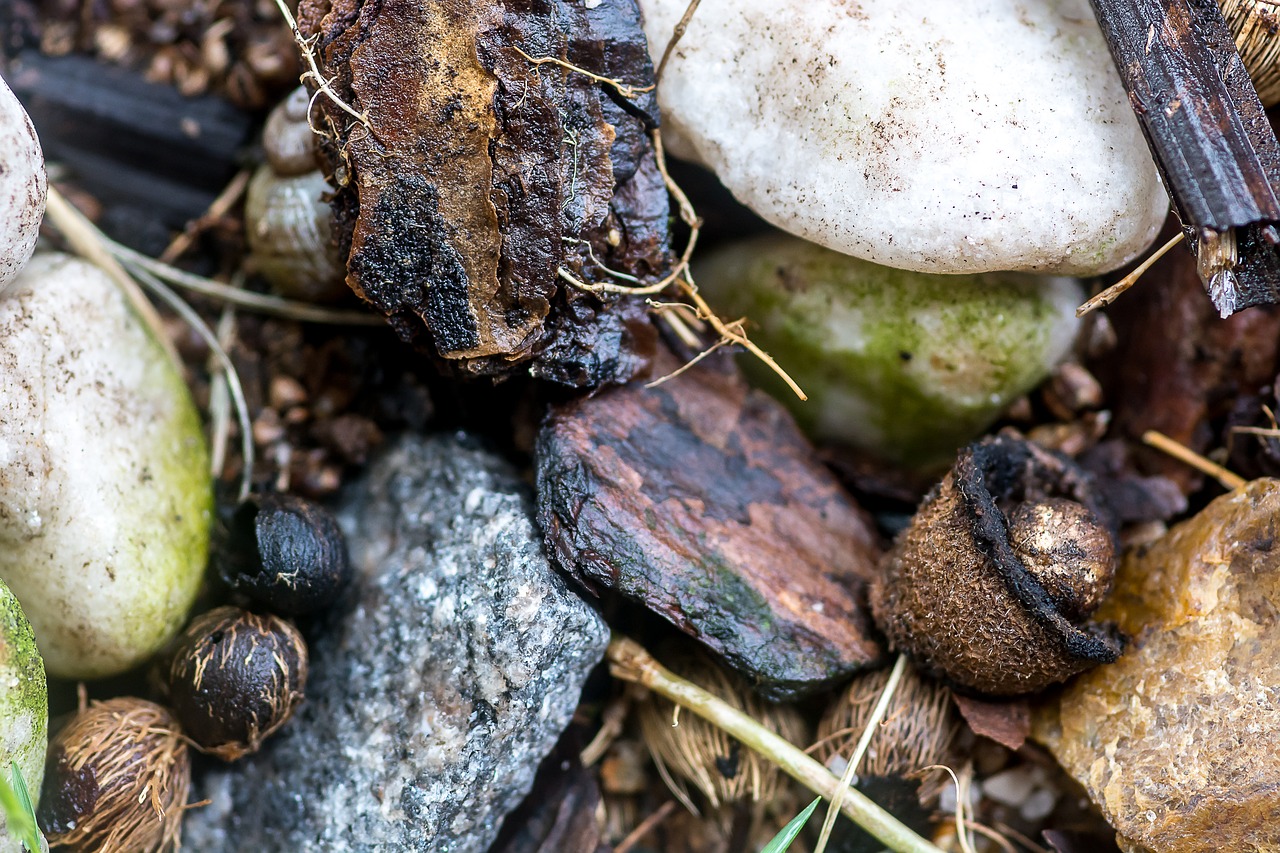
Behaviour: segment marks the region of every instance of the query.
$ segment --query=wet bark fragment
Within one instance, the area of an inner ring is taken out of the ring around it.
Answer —
[[[611,2],[588,8],[568,0],[536,0],[530,3],[451,0],[424,4],[406,0],[304,0],[299,11],[303,33],[319,36],[315,50],[337,95],[366,118],[361,124],[324,96],[318,101],[335,133],[327,148],[335,184],[335,224],[347,261],[349,286],[387,315],[400,333],[466,375],[502,375],[528,367],[538,376],[577,387],[624,381],[644,369],[655,339],[639,301],[586,294],[565,283],[561,270],[581,280],[602,280],[614,272],[649,280],[670,268],[667,195],[646,132],[657,124],[657,105],[650,91],[626,91],[555,63],[533,61],[551,57],[641,90],[654,82],[636,5]]]
[[[592,591],[610,590],[647,607],[710,648],[772,698],[787,698],[811,691],[880,659],[883,653],[864,607],[865,588],[875,569],[879,548],[870,521],[821,464],[784,409],[766,394],[748,389],[730,360],[712,359],[653,389],[634,384],[554,408],[537,442],[539,514],[549,550],[569,574]],[[679,365],[667,356],[656,368],[665,373]]]
[[[1280,228],[1280,203],[1273,188],[1280,186],[1280,147],[1215,0],[1090,0],[1181,223],[1188,243],[1198,260],[1200,276],[1222,318],[1249,306],[1280,302]]]

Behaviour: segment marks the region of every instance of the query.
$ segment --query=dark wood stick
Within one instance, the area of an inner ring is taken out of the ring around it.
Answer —
[[[1090,0],[1193,253],[1197,256],[1200,275],[1222,316],[1252,305],[1280,302],[1280,228],[1280,202],[1274,189],[1280,186],[1280,148],[1215,0]]]

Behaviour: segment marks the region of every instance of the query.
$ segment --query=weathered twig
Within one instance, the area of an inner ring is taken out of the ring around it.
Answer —
[[[1274,188],[1280,185],[1280,148],[1215,0],[1090,0],[1174,206],[1206,287],[1222,317],[1250,305],[1280,302],[1280,228],[1280,206]]]

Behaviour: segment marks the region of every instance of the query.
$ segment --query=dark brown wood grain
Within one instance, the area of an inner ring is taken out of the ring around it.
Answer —
[[[809,692],[879,660],[884,655],[864,605],[865,584],[874,576],[880,548],[869,519],[821,464],[787,412],[769,396],[748,388],[730,360],[711,359],[655,389],[632,384],[554,408],[537,441],[539,515],[550,552],[569,574],[591,590],[610,590],[645,606],[706,645],[771,697],[782,698]],[[668,356],[658,369],[665,372],[680,365]]]
[[[587,294],[564,282],[561,270],[586,281],[606,278],[606,269],[648,279],[670,268],[667,195],[646,133],[658,120],[652,92],[628,93],[560,65],[531,61],[551,57],[640,89],[652,84],[652,71],[635,4],[610,2],[592,9],[567,0],[490,2],[486,0],[311,0],[300,7],[302,29],[319,37],[317,51],[338,95],[367,118],[363,125],[324,97],[319,101],[335,132],[327,150],[339,189],[333,201],[340,239],[348,253],[348,284],[388,316],[402,334],[465,375],[501,375],[520,370],[576,387],[623,381],[644,370],[655,340],[642,303],[634,299]]]
[[[1252,305],[1280,302],[1280,257],[1275,248],[1280,239],[1280,203],[1274,189],[1280,185],[1280,147],[1215,0],[1090,0],[1094,10],[1193,253],[1205,255],[1204,242],[1215,234],[1234,233],[1238,244],[1231,293],[1210,292],[1223,316]]]

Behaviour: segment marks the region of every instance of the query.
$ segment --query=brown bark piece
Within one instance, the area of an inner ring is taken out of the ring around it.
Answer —
[[[1237,396],[1272,383],[1277,373],[1277,348],[1280,343],[1280,311],[1273,307],[1255,307],[1222,321],[1203,297],[1203,289],[1196,272],[1194,258],[1184,253],[1170,253],[1146,274],[1140,298],[1120,301],[1109,313],[1120,342],[1116,352],[1093,366],[1113,405],[1115,429],[1138,443],[1146,430],[1155,429],[1200,453],[1222,440],[1214,432],[1214,423],[1227,414]],[[1159,452],[1143,448],[1138,451],[1138,463],[1146,473],[1167,476],[1189,493],[1200,487],[1202,475]]]
[[[1031,711],[1029,703],[1023,699],[1003,701],[988,701],[952,692],[952,698],[964,721],[974,733],[992,740],[1015,752],[1022,747],[1031,732]]]
[[[549,549],[566,571],[588,588],[612,590],[647,607],[706,645],[773,699],[805,694],[880,659],[884,655],[863,604],[865,586],[874,573],[880,547],[869,519],[820,463],[786,411],[773,398],[748,388],[730,360],[713,358],[658,387],[627,386],[554,408],[537,443],[539,514]],[[668,357],[657,368],[667,373],[678,365]]]
[[[309,0],[299,8],[302,31],[319,36],[316,51],[337,95],[366,118],[362,124],[325,96],[317,101],[337,135],[326,148],[335,183],[335,229],[346,253],[349,286],[387,315],[399,332],[465,375],[504,375],[531,364],[535,375],[578,387],[623,381],[644,370],[655,339],[640,302],[631,298],[588,294],[564,283],[561,269],[582,280],[603,280],[614,271],[645,279],[670,268],[666,193],[645,131],[656,122],[657,108],[650,92],[625,97],[616,87],[561,65],[531,61],[550,57],[641,89],[653,79],[635,4],[607,3],[590,10],[568,0],[493,3],[476,0]]]

